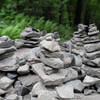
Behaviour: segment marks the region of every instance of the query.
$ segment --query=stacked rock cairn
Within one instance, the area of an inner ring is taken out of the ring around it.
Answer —
[[[88,26],[79,23],[78,27],[78,31],[74,32],[72,39],[66,42],[62,43],[59,42],[60,40],[59,34],[57,32],[44,34],[47,32],[42,32],[37,29],[35,29],[31,27],[26,27],[24,31],[24,32],[21,33],[22,39],[11,40],[8,36],[1,36],[0,39],[0,100],[89,100],[93,94],[96,94],[95,98],[100,98],[100,94],[99,96],[100,90],[100,40],[98,34],[99,32],[95,24],[91,24]],[[94,100],[98,100],[100,99],[96,99]]]

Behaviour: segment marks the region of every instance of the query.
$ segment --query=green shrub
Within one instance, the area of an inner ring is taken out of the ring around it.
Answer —
[[[53,22],[49,20],[45,21],[44,18],[44,17],[39,18],[41,19],[37,19],[34,17],[30,17],[22,13],[20,14],[12,14],[4,17],[0,24],[0,35],[3,36],[1,35],[6,35],[10,36],[10,38],[14,39],[18,38],[22,38],[20,36],[20,34],[24,29],[26,26],[31,26],[40,30],[41,31],[46,30],[48,32],[53,32],[57,31],[59,32],[61,37],[64,42],[65,39],[69,39],[71,37],[68,35],[72,33],[70,33],[71,31],[72,30],[67,27],[69,26],[59,25],[57,23],[53,23]]]

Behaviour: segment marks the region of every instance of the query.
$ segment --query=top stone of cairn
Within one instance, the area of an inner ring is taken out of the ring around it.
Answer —
[[[94,24],[90,24],[89,26],[89,30],[88,34],[89,36],[96,35],[99,33],[99,30],[97,30],[97,26]]]

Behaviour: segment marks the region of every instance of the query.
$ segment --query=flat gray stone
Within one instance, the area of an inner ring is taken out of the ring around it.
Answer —
[[[84,65],[83,64],[82,68],[86,73],[88,75],[94,77],[100,78],[100,68],[94,68]]]
[[[74,98],[74,90],[72,86],[63,86],[65,85],[57,87],[56,86],[56,91],[60,98],[64,100]]]
[[[53,96],[51,97],[57,97],[57,94],[55,90],[49,90],[42,84],[44,83],[38,82],[33,86],[31,93],[29,93],[33,96],[37,96],[40,97],[41,95],[45,93],[45,94],[49,94]]]
[[[57,42],[54,40],[50,41],[44,40],[40,42],[40,45],[41,47],[46,49],[52,52],[59,51],[60,51],[60,47],[58,43],[59,42]]]
[[[16,94],[12,94],[8,96],[7,95],[6,100],[18,100],[18,95]]]
[[[83,92],[81,91],[85,88],[83,83],[79,80],[74,80],[69,82],[68,82],[64,85],[68,86],[72,86],[74,89],[75,90],[79,92]]]
[[[85,55],[88,59],[92,59],[92,60],[100,57],[100,51],[94,51],[96,52],[86,53]]]
[[[92,85],[97,83],[100,82],[100,79],[98,78],[93,77],[86,75],[86,76],[83,81],[84,84],[87,84]]]
[[[64,68],[64,64],[62,60],[59,58],[48,58],[44,57],[44,56],[41,52],[40,59],[42,62],[43,63],[46,65],[50,66],[49,67],[57,69]]]
[[[30,74],[28,75],[26,75],[18,77],[18,80],[25,86],[29,86],[36,83],[36,82],[40,81],[40,80],[39,76]]]
[[[66,74],[64,71],[65,70],[61,70],[58,72],[50,75],[46,75],[46,73],[44,71],[44,65],[41,63],[36,63],[38,64],[33,64],[32,66],[32,70],[40,77],[45,85],[58,85],[62,83],[64,81]]]
[[[64,82],[66,82],[70,81],[74,79],[77,79],[78,77],[78,72],[75,70],[71,68],[67,68],[65,69],[61,69],[65,71],[64,72],[66,76],[64,80]]]
[[[8,48],[14,45],[14,41],[13,40],[9,40],[7,41],[0,41],[0,48]]]
[[[4,59],[0,61],[0,70],[3,71],[16,71],[19,66],[18,65],[19,60],[14,54],[14,56]]]
[[[89,52],[99,51],[100,49],[100,43],[94,43],[90,44],[86,44],[85,47],[84,45],[86,52],[90,53]]]

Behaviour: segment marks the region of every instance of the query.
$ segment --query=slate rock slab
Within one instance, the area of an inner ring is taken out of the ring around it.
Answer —
[[[19,60],[14,54],[14,56],[4,59],[0,61],[0,70],[3,71],[16,71],[19,66],[18,65]]]

